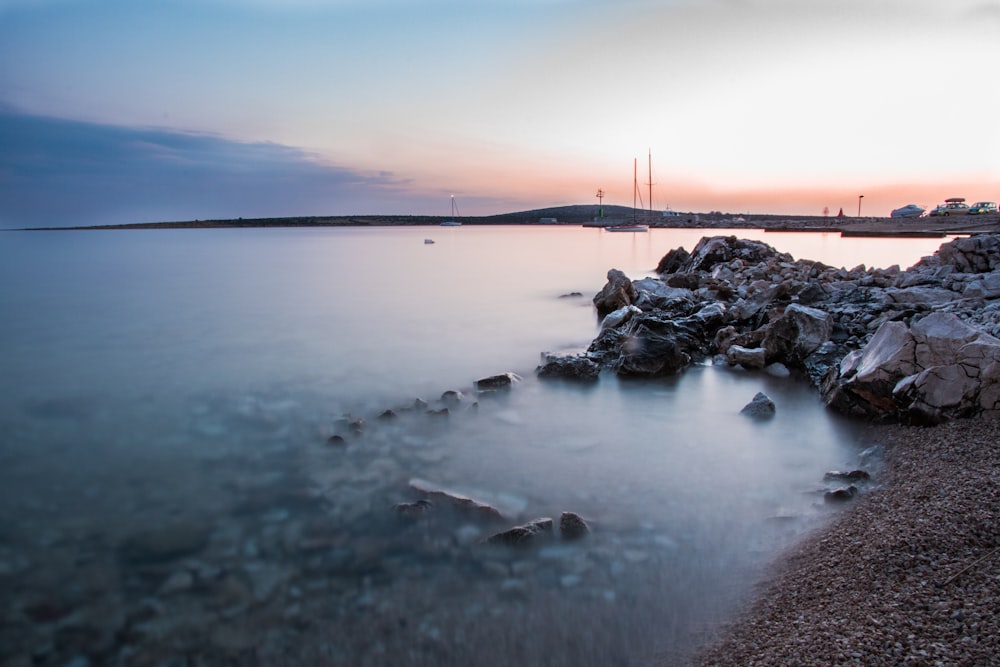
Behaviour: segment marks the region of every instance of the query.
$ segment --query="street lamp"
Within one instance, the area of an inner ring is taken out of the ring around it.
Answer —
[[[861,200],[862,200],[864,196],[863,194],[858,196],[858,217],[861,217]]]

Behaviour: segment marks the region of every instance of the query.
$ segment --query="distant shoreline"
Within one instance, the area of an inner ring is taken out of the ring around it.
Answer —
[[[668,217],[641,210],[636,220],[653,228],[756,229],[780,231],[827,232],[856,237],[875,236],[941,237],[957,234],[1000,233],[1000,216],[992,215],[937,218],[896,219],[875,217],[795,216],[767,214],[682,213]],[[349,215],[345,216],[310,216],[220,219],[77,226],[23,228],[15,231],[194,229],[303,228],[368,227],[404,226],[409,227],[432,227],[454,218],[446,216],[408,215]],[[596,227],[633,222],[633,209],[626,207],[604,206],[604,217],[597,218],[598,207],[593,205],[577,205],[485,216],[463,216],[456,219],[464,226],[507,225],[556,226],[589,226]]]

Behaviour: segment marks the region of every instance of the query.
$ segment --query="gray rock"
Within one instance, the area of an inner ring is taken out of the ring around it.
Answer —
[[[510,388],[519,379],[517,375],[511,372],[500,374],[483,378],[476,381],[476,388],[480,390],[493,390]]]
[[[393,510],[397,516],[402,519],[411,520],[422,518],[426,516],[433,508],[433,504],[430,500],[424,499],[419,499],[413,502],[406,502],[398,503],[393,506]]]
[[[840,488],[825,492],[824,497],[825,502],[830,503],[841,503],[853,499],[857,493],[857,488],[852,485],[845,488]]]
[[[547,517],[537,519],[522,525],[512,527],[508,529],[494,534],[482,541],[486,544],[521,547],[537,544],[539,540],[545,537],[551,537],[554,523],[552,519]]]
[[[726,356],[729,363],[733,365],[739,365],[749,369],[759,369],[764,368],[766,361],[766,352],[764,348],[755,348],[751,349],[738,345],[732,345],[726,352]]]
[[[577,514],[572,512],[563,512],[560,517],[560,533],[563,540],[577,540],[582,538],[590,533],[590,528],[583,518]]]
[[[537,370],[539,378],[560,378],[579,381],[589,382],[598,381],[601,365],[586,355],[569,355],[565,356],[545,355],[543,363]]]
[[[632,338],[622,347],[620,360],[618,366],[618,372],[623,375],[650,376],[676,374],[690,363],[691,359],[674,336],[662,334],[644,326],[637,330]]]
[[[824,480],[829,481],[839,480],[840,481],[850,481],[850,482],[866,480],[870,480],[870,474],[863,470],[858,469],[847,472],[843,471],[830,471],[824,474]]]
[[[668,309],[673,308],[681,304],[688,305],[695,301],[695,296],[691,289],[672,286],[662,280],[654,278],[644,278],[633,281],[632,285],[636,291],[636,296],[632,304],[643,310],[652,309]]]
[[[841,363],[839,375],[824,387],[824,396],[828,404],[845,412],[873,417],[900,418],[923,423],[937,423],[950,418],[980,414],[997,414],[1000,409],[1000,387],[1000,340],[965,323],[951,313],[933,313],[913,323],[911,327],[899,322],[888,322],[882,325],[864,350],[849,354]]]
[[[766,366],[764,370],[770,376],[778,378],[788,378],[791,374],[788,368],[780,362],[775,362]]]
[[[807,357],[829,339],[832,331],[832,319],[828,312],[818,309],[791,303],[781,316],[768,328],[763,343],[769,361],[780,361],[787,364],[801,366]]]
[[[631,281],[623,272],[617,269],[610,269],[607,274],[608,281],[599,293],[593,297],[593,301],[599,318],[603,319],[607,314],[620,308],[628,306],[634,303],[638,294]]]
[[[635,314],[641,314],[642,310],[634,305],[628,305],[620,308],[607,314],[602,320],[601,325],[602,329],[614,328],[618,327],[624,323]]]
[[[458,492],[449,490],[422,479],[412,478],[409,482],[409,488],[429,496],[463,514],[479,520],[488,521],[506,521],[505,517],[496,507]]]
[[[749,403],[741,409],[741,414],[756,419],[768,419],[772,417],[776,414],[776,408],[774,403],[767,395],[762,392],[758,392]]]

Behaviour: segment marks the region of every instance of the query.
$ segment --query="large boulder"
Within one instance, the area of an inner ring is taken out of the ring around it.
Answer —
[[[764,348],[748,348],[738,345],[731,345],[726,352],[727,361],[732,365],[739,365],[748,369],[761,369],[765,367],[766,363],[766,352]]]
[[[916,266],[938,264],[944,266],[951,266],[963,273],[983,273],[992,272],[1000,269],[1000,235],[976,235],[965,238],[960,238],[942,246],[933,258],[926,258]]]
[[[901,322],[884,322],[867,346],[846,356],[840,365],[838,374],[823,385],[824,397],[828,404],[844,412],[876,418],[894,418],[923,423],[936,423],[952,418],[984,414],[1000,416],[1000,340],[962,321],[952,313],[932,313],[908,326]]]
[[[617,309],[604,316],[601,322],[601,329],[615,328],[620,326],[635,314],[641,314],[643,310],[633,305],[628,305]]]
[[[679,264],[676,272],[712,271],[715,266],[738,259],[745,264],[756,264],[771,259],[792,262],[794,258],[785,253],[780,253],[766,243],[729,236],[717,236],[713,237],[704,237],[698,242],[688,258]],[[663,257],[661,264],[667,263],[667,257]]]
[[[633,304],[637,297],[637,292],[628,276],[618,269],[613,268],[608,271],[607,276],[608,281],[602,289],[593,299],[599,318],[603,319],[608,313]]]
[[[690,320],[659,319],[653,316],[633,317],[617,339],[617,358],[612,362],[618,374],[628,376],[644,376],[648,377],[677,374],[692,362],[690,351],[701,349],[703,334],[698,326]]]
[[[658,275],[671,274],[676,272],[684,266],[690,255],[684,247],[678,247],[667,252],[658,264],[655,270]]]
[[[688,308],[695,300],[692,290],[681,287],[673,287],[662,280],[655,278],[642,278],[631,283],[636,291],[635,305],[644,310]]]
[[[818,309],[792,303],[786,308],[783,314],[768,327],[763,343],[769,362],[778,361],[791,365],[801,366],[807,357],[829,339],[832,332],[832,318],[828,312]]]

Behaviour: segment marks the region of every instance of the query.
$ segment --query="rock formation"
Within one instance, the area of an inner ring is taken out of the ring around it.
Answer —
[[[541,376],[596,378],[595,366],[624,375],[649,377],[679,373],[691,363],[707,359],[751,369],[780,365],[810,379],[833,409],[867,418],[933,423],[952,418],[979,415],[1000,416],[1000,305],[1000,234],[955,239],[910,268],[834,268],[815,261],[794,259],[762,242],[722,236],[702,238],[690,253],[680,247],[667,253],[657,267],[658,277],[631,281],[618,269],[608,271],[608,282],[593,300],[603,327],[586,352],[574,357],[549,357],[538,369]]]

